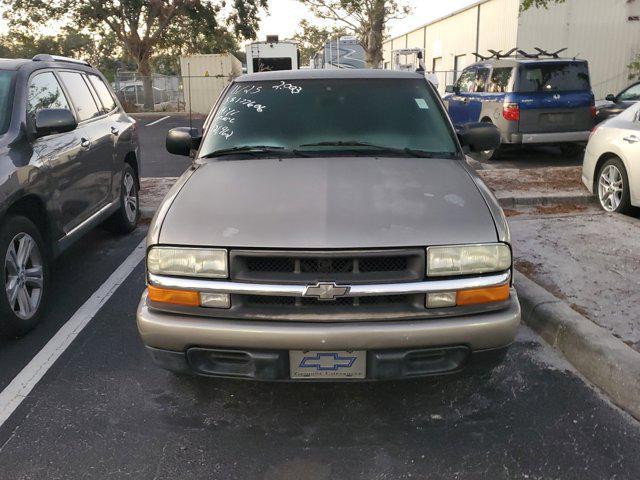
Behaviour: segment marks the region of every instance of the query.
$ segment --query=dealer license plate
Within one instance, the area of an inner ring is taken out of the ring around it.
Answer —
[[[290,373],[291,379],[362,379],[366,377],[366,351],[290,351]]]

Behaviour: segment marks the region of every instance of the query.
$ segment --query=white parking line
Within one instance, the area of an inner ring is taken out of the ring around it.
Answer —
[[[159,123],[169,118],[170,118],[170,116],[166,116],[159,119],[145,125],[146,126],[151,126]]]
[[[42,378],[55,362],[93,318],[144,257],[146,240],[143,240],[119,267],[114,272],[73,315],[23,369],[0,394],[0,428]]]

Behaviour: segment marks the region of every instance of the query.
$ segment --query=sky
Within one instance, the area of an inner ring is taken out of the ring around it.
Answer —
[[[297,30],[300,20],[305,18],[312,19],[314,18],[298,0],[269,0],[270,15],[263,17],[258,35],[258,40],[263,40],[267,34],[277,34],[282,38],[290,38]],[[411,6],[413,10],[410,16],[401,20],[396,20],[389,23],[388,27],[390,36],[396,36],[438,18],[446,15],[475,2],[477,0],[405,0],[405,3]]]
[[[298,28],[301,20],[305,18],[312,20],[313,16],[308,11],[298,0],[269,0],[269,15],[263,15],[258,36],[258,40],[264,40],[266,35],[277,34],[283,39],[292,37]],[[390,36],[396,36],[476,2],[476,0],[398,0],[411,6],[414,11],[406,18],[390,22],[388,26]],[[56,24],[43,27],[41,33],[47,34],[56,33]],[[6,22],[0,17],[0,33],[6,33]]]

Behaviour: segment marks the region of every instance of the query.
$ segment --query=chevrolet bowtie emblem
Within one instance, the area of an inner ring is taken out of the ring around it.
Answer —
[[[306,287],[303,296],[316,298],[325,301],[332,301],[339,297],[342,297],[348,294],[350,290],[350,286],[339,286],[334,283],[324,282],[320,282],[315,285],[310,285]]]

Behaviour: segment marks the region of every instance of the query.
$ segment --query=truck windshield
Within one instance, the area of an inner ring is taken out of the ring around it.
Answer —
[[[306,79],[308,80],[247,82],[236,83],[226,94],[202,141],[199,157],[212,156],[218,151],[238,150],[253,146],[270,147],[260,149],[264,155],[272,155],[279,149],[298,152],[319,151],[335,152],[340,151],[355,155],[374,150],[379,154],[384,154],[384,147],[398,151],[424,152],[450,157],[457,154],[457,145],[443,113],[425,81],[420,79]]]
[[[589,74],[587,64],[583,62],[565,63],[550,63],[526,65],[522,67],[520,77],[520,86],[519,91],[524,93],[543,92],[584,91],[591,91]]]
[[[0,70],[0,135],[7,132],[11,120],[12,110],[13,89],[15,73],[12,71]]]

